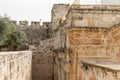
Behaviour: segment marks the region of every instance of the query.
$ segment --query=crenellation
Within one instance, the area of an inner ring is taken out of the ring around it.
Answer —
[[[32,80],[39,80],[37,79],[44,80],[52,80],[53,78],[53,58],[52,49],[53,45],[52,42],[53,44],[53,39],[51,39],[52,35],[52,31],[51,22],[43,22],[43,23],[42,27],[41,25],[38,26],[39,21],[37,24],[38,25],[35,25],[33,24],[37,21],[30,21],[34,23],[31,25],[28,25],[31,27],[22,26],[23,31],[26,33],[27,37],[27,39],[28,39],[26,43],[29,45],[29,49],[32,50],[32,74],[35,74],[31,76],[32,78]]]
[[[31,26],[35,26],[39,27],[40,26],[40,22],[38,21],[31,21]]]
[[[116,80],[120,79],[120,45],[120,6],[118,5],[80,5],[75,3],[71,5],[67,4],[54,4],[51,13],[51,22],[43,22],[43,26],[39,21],[33,21],[29,24],[28,25],[28,21],[20,21],[18,25],[25,32],[27,36],[27,40],[25,44],[27,44],[27,45],[32,52],[32,58],[29,53],[25,52],[17,52],[19,53],[13,52],[9,53],[9,54],[5,52],[4,55],[0,53],[0,71],[0,75],[4,75],[0,78],[0,80],[6,80],[4,79],[11,80],[9,79],[18,80],[30,80],[29,77],[31,76],[33,80]],[[16,25],[16,21],[13,20],[12,23]],[[32,75],[27,73],[31,73],[31,65],[32,67]],[[27,75],[26,79],[24,79],[26,75]]]
[[[43,26],[45,29],[53,27],[51,25],[51,22],[43,22]]]
[[[11,20],[12,24],[17,25],[17,21],[13,20],[12,21]]]
[[[28,21],[19,21],[19,25],[24,25],[24,26],[28,25]]]

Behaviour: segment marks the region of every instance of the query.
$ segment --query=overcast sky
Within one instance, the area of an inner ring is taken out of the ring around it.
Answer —
[[[75,0],[0,0],[0,15],[6,14],[12,18],[10,19],[17,20],[23,20],[34,21],[32,20],[36,21],[40,21],[41,18],[42,20],[43,21],[50,21],[51,11],[52,7],[54,3],[68,3],[66,4],[71,3],[75,2],[73,1]],[[92,3],[96,0],[81,0],[81,3],[85,4]]]

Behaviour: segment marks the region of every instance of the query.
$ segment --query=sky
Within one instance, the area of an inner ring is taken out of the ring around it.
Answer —
[[[45,21],[50,21],[51,19],[51,10],[53,6],[54,3],[61,3],[70,4],[74,2],[74,0],[0,0],[0,15],[4,16],[2,15],[7,14],[7,16],[8,16],[13,20],[19,20],[17,21],[22,20],[34,21],[38,21],[42,20],[42,22]],[[96,0],[81,0],[81,3],[84,4],[90,4],[94,2]]]

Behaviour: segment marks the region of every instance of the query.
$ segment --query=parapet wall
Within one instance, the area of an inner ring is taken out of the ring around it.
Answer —
[[[93,59],[94,60],[89,59],[88,60],[84,60],[82,61],[83,65],[83,74],[85,74],[81,77],[84,77],[81,79],[86,80],[120,80],[120,64],[118,63],[112,62],[105,60],[101,60],[95,59],[97,60]]]
[[[40,21],[32,21],[31,20],[30,25],[28,24],[30,23],[28,22],[30,21],[19,21],[19,22],[18,24],[16,20],[11,20],[12,23],[16,25],[25,26],[29,26],[31,25],[31,26],[41,26],[40,23]]]
[[[18,52],[0,52],[0,80],[31,80],[31,66],[32,52],[30,51],[20,51]]]

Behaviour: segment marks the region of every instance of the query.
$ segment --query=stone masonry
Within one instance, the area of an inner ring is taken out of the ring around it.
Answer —
[[[53,80],[53,75],[54,77],[53,72],[53,51],[52,53],[53,45],[52,43],[54,41],[51,39],[48,39],[40,41],[40,45],[37,46],[33,48],[31,45],[30,49],[33,51],[32,66],[33,69],[32,70],[33,75],[32,76],[32,80]]]
[[[31,77],[32,61],[31,63],[32,57],[32,52],[30,51],[21,51],[17,52],[0,52],[0,80],[32,80]]]
[[[33,21],[32,20],[31,25],[28,25],[28,21],[20,21],[19,27],[21,27],[27,34],[28,41],[25,43],[29,45],[29,49],[33,51],[32,56],[32,80],[119,80],[120,78],[120,53],[120,42],[119,44],[120,38],[120,6],[118,5],[87,5],[71,4],[73,5],[65,4],[54,4],[52,10],[51,15],[51,22],[43,22],[43,26],[41,26],[39,22]],[[17,25],[15,20],[13,23]]]
[[[53,80],[53,54],[52,49],[53,51],[53,39],[50,37],[52,37],[51,22],[43,22],[43,26],[40,25],[40,22],[35,21],[31,21],[31,24],[30,25],[26,24],[27,25],[20,24],[16,24],[26,33],[27,37],[26,45],[29,46],[29,49],[32,50],[32,80]],[[28,23],[28,21],[20,21],[22,22],[26,23],[24,22]]]
[[[98,5],[74,5],[74,4],[69,7],[68,11],[66,11],[65,15],[58,19],[58,23],[51,22],[53,26],[52,26],[54,37],[54,56],[55,60],[54,67],[54,80],[119,80],[119,79],[120,73],[119,75],[120,70],[119,65],[120,67],[120,61],[119,56],[120,50],[119,46],[120,36],[119,30],[120,24],[120,6]],[[51,16],[53,17],[52,19],[56,18],[56,16]],[[57,24],[58,26],[55,25]]]

